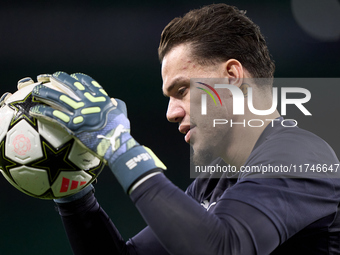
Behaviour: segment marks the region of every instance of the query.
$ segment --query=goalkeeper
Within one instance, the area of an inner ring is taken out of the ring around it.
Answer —
[[[60,123],[77,139],[107,163],[124,190],[128,194],[148,225],[145,229],[125,243],[112,222],[96,200],[91,186],[72,196],[56,200],[74,254],[136,254],[140,255],[161,254],[215,254],[340,254],[340,216],[338,209],[340,198],[340,179],[323,173],[317,178],[287,178],[283,175],[279,178],[257,178],[256,174],[235,173],[234,177],[223,175],[218,178],[197,178],[184,193],[161,173],[166,168],[150,149],[138,144],[132,137],[124,103],[119,100],[111,100],[101,86],[95,80],[83,74],[67,74],[59,71],[51,76],[51,81],[65,93],[57,92],[41,85],[34,88],[33,95],[51,106],[38,105],[31,109],[31,115]],[[162,33],[159,54],[162,64],[163,92],[169,99],[167,115],[168,121],[179,123],[179,131],[185,135],[185,140],[193,146],[195,162],[200,165],[209,163],[236,166],[304,164],[317,164],[324,161],[330,164],[339,164],[337,157],[327,143],[317,136],[299,128],[288,121],[284,122],[289,128],[279,125],[283,119],[276,110],[268,116],[256,116],[256,119],[276,119],[273,124],[256,128],[238,126],[213,130],[203,117],[190,118],[197,106],[200,110],[199,100],[189,93],[190,78],[200,78],[214,77],[227,79],[229,84],[240,87],[246,96],[248,86],[262,95],[254,98],[254,104],[260,109],[268,109],[271,104],[271,90],[274,67],[264,39],[257,26],[238,9],[224,4],[213,4],[191,12],[170,22]],[[243,116],[231,115],[232,97],[226,93],[221,93],[223,107],[210,107],[210,114],[224,114],[225,119],[232,119],[236,122],[255,117],[246,108]],[[250,78],[265,78],[267,84],[260,84]]]

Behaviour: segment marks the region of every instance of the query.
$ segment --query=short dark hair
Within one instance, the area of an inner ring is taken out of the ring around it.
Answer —
[[[201,8],[192,10],[182,17],[174,18],[163,30],[158,51],[161,63],[165,55],[174,47],[183,43],[189,43],[191,47],[194,59],[201,65],[214,64],[233,58],[238,60],[254,78],[272,78],[275,69],[275,65],[269,53],[264,37],[261,33],[259,27],[245,15],[245,11],[240,11],[238,8],[224,4],[213,4]]]

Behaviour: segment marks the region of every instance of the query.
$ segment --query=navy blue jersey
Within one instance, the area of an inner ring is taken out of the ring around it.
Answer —
[[[91,193],[79,200],[66,204],[59,204],[59,209],[68,236],[75,254],[136,254],[140,255],[161,254],[217,254],[340,254],[340,218],[338,211],[340,196],[339,162],[335,154],[325,141],[311,133],[296,127],[282,127],[279,122],[274,122],[274,126],[269,125],[261,135],[244,165],[243,171],[233,175],[229,173],[217,174],[206,173],[204,178],[197,178],[184,193],[168,180],[163,174],[159,174],[145,181],[132,192],[131,198],[147,223],[147,227],[127,242],[122,239],[118,231]],[[226,165],[220,158],[212,164]],[[85,244],[90,240],[98,245],[91,247]],[[252,168],[259,171],[249,171]],[[272,168],[273,172],[267,170]]]

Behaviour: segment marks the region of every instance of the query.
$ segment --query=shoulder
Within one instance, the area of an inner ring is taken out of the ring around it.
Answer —
[[[281,127],[269,132],[267,136],[263,137],[261,142],[252,152],[247,163],[256,163],[253,161],[263,161],[294,164],[302,164],[314,162],[317,163],[338,163],[337,157],[333,150],[328,143],[318,136],[306,130],[296,127]]]

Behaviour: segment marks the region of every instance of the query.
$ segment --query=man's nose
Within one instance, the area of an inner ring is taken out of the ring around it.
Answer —
[[[176,99],[170,99],[169,102],[167,111],[166,116],[169,122],[179,122],[184,118],[185,114],[185,112],[183,108]]]

